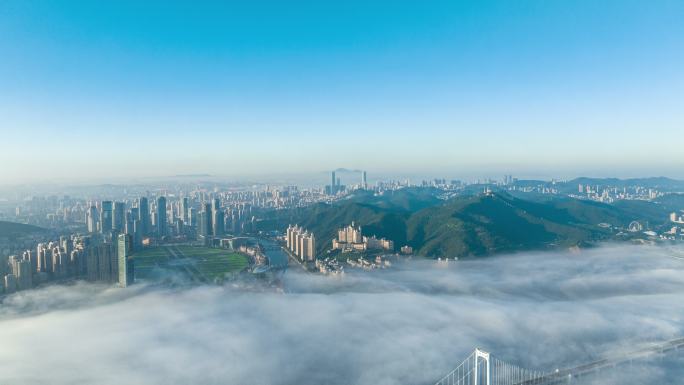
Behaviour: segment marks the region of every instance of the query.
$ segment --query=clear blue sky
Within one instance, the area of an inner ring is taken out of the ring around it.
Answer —
[[[78,176],[154,176],[193,173],[207,173],[234,176],[249,174],[304,173],[342,167],[368,169],[378,173],[442,173],[455,176],[476,173],[661,175],[684,177],[684,1],[675,1],[321,1],[37,1],[0,1],[0,180],[4,182]]]

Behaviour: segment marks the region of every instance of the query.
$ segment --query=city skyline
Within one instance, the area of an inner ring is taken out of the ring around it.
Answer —
[[[678,384],[684,376],[684,111],[684,0],[508,0],[362,1],[0,0],[0,385],[145,384],[513,385]]]
[[[34,182],[42,179],[152,177],[198,173],[241,178],[251,175],[313,173],[340,167],[367,169],[374,174],[500,175],[505,173],[554,176],[637,176],[660,175],[682,178],[681,138],[684,120],[680,91],[684,82],[681,16],[684,6],[677,2],[575,2],[572,8],[550,2],[439,2],[426,6],[409,2],[298,4],[261,3],[255,4],[198,4],[118,2],[114,4],[18,2],[0,4],[0,50],[4,53],[0,68],[0,112],[4,145],[0,161],[13,166],[0,169],[3,184]]]

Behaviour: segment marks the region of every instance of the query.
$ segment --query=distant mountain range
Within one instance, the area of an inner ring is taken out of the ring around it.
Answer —
[[[378,196],[366,192],[357,194],[346,200],[332,204],[319,204],[309,207],[275,212],[271,219],[260,223],[262,229],[283,229],[289,224],[300,224],[317,236],[317,253],[323,253],[329,249],[338,228],[354,222],[362,227],[364,234],[385,237],[394,241],[397,248],[404,245],[412,245],[416,254],[428,257],[475,257],[504,252],[585,245],[610,238],[614,233],[609,229],[597,225],[602,224],[625,228],[633,220],[663,224],[668,220],[666,209],[650,202],[638,201],[625,201],[612,205],[591,201],[560,197],[529,200],[503,193],[469,195],[456,197],[446,201],[439,199],[437,190],[411,188],[388,193]]]
[[[39,232],[46,231],[46,229],[37,226],[5,221],[0,221],[0,237],[8,237],[22,235]]]

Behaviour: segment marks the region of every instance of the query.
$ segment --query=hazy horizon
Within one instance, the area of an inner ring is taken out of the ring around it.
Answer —
[[[48,177],[39,179],[7,180],[0,181],[0,188],[10,189],[17,187],[70,187],[110,185],[114,186],[137,185],[164,183],[194,183],[241,184],[269,185],[290,184],[306,187],[321,187],[329,183],[331,170],[294,174],[286,173],[275,173],[224,175],[211,174],[207,173],[182,175],[114,176],[88,177],[81,176],[61,177]],[[511,175],[519,180],[560,181],[568,181],[579,178],[611,179],[615,178],[623,180],[632,179],[667,178],[679,181],[684,180],[684,174],[676,173],[660,173],[648,174],[636,172],[632,173],[596,172],[576,173],[526,172],[522,173],[500,172],[485,172],[481,173],[469,172],[456,173],[447,171],[443,173],[427,170],[423,173],[400,174],[387,172],[376,174],[368,170],[363,170],[369,173],[368,179],[369,183],[392,180],[403,181],[407,180],[417,185],[422,181],[429,181],[435,178],[445,178],[449,180],[459,180],[466,183],[475,183],[479,181],[486,184],[487,180],[500,181],[506,175]],[[360,173],[349,172],[341,174],[337,173],[342,183],[352,185],[358,183]]]

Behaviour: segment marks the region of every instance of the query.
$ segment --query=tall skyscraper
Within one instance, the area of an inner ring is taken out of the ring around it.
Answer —
[[[224,233],[224,213],[220,205],[220,200],[216,197],[212,202],[212,234],[216,237],[222,236]]]
[[[367,189],[367,175],[366,171],[362,171],[361,178],[361,186],[363,189]]]
[[[100,218],[100,229],[101,233],[107,233],[112,230],[113,218],[113,205],[112,201],[101,201]]]
[[[87,216],[86,220],[87,224],[88,232],[93,233],[98,231],[98,227],[99,217],[97,210],[97,208],[93,205],[91,205],[88,210],[87,212]]]
[[[140,222],[139,217],[139,208],[131,208],[126,214],[125,230],[124,232],[134,237],[135,238],[134,234],[136,230],[135,229],[135,221]],[[138,223],[138,231],[140,231],[140,226]],[[135,239],[134,242],[135,244]]]
[[[114,202],[113,213],[113,220],[112,227],[114,231],[123,232],[125,229],[126,220],[125,219],[125,202]]]
[[[27,260],[17,260],[16,265],[16,270],[14,273],[16,277],[17,281],[17,286],[19,290],[24,290],[28,289],[32,287],[32,277],[33,273],[31,270],[31,262]]]
[[[37,246],[36,255],[37,267],[37,271],[42,272],[47,272],[50,261],[47,256],[47,246],[43,243],[39,243]]]
[[[180,203],[180,215],[181,221],[185,223],[183,224],[188,224],[188,220],[189,202],[189,198],[187,197],[183,197]]]
[[[157,225],[158,235],[161,237],[167,235],[168,220],[167,219],[167,210],[166,199],[163,195],[157,198],[157,215],[156,217],[157,221]]]
[[[15,275],[13,274],[8,274],[4,276],[4,287],[5,293],[12,293],[16,291],[17,285],[17,280]]]
[[[118,245],[117,249],[118,255],[118,282],[121,287],[126,287],[134,282],[134,260],[131,254],[131,236],[127,234],[120,234],[118,237]]]
[[[138,201],[139,219],[141,223],[141,230],[144,237],[150,234],[151,228],[150,213],[148,199],[145,197],[141,197]]]
[[[200,233],[206,239],[210,237],[213,233],[212,224],[212,205],[208,203],[204,204],[204,209],[201,214]]]
[[[195,208],[191,207],[189,208],[188,209],[187,222],[186,224],[191,227],[196,227],[197,223],[197,216]]]
[[[330,191],[331,195],[334,195],[336,192],[336,175],[335,171],[332,171],[331,176],[331,180]]]

